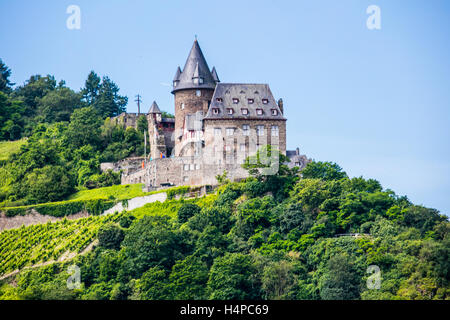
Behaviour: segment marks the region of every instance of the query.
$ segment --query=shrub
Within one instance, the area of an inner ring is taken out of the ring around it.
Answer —
[[[117,226],[112,224],[109,225],[107,225],[100,227],[98,231],[98,235],[99,245],[100,246],[106,249],[116,249],[116,250],[120,248],[120,245],[124,238],[124,231]]]

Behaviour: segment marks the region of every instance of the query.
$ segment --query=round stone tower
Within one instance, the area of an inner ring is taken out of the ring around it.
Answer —
[[[198,131],[202,131],[202,128],[198,126],[198,119],[202,119],[208,110],[216,85],[219,81],[215,68],[210,71],[197,40],[195,40],[183,69],[182,71],[178,66],[173,82],[173,91],[175,102],[175,156],[182,156],[181,152],[185,142],[194,136],[198,136]]]

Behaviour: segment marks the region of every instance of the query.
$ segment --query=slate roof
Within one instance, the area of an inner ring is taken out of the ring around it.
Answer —
[[[161,112],[156,102],[157,101],[153,101],[153,102],[150,108],[148,113],[161,113]]]
[[[249,84],[227,83],[218,83],[213,95],[210,107],[204,119],[249,119],[272,120],[286,120],[278,106],[268,84]],[[256,109],[263,109],[263,115],[257,115]],[[248,114],[246,115],[242,114],[241,109],[248,109]],[[227,111],[228,108],[232,108],[234,112],[230,115]],[[214,115],[213,109],[219,109],[219,113]],[[272,109],[277,110],[277,115],[272,115]],[[267,99],[267,104],[263,103],[263,99]],[[238,99],[236,104],[233,99]],[[248,100],[253,99],[253,104]]]
[[[214,89],[216,85],[215,77],[217,78],[218,80],[217,74],[214,69],[215,76],[211,73],[205,58],[201,50],[197,40],[195,40],[185,64],[183,70],[177,69],[174,79],[174,84],[172,93],[180,90],[189,89],[200,89],[205,88],[210,89]],[[194,83],[193,78],[195,77],[201,78],[203,82],[198,84]]]

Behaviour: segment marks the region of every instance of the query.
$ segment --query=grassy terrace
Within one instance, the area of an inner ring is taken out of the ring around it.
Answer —
[[[76,193],[70,196],[68,200],[80,200],[103,199],[125,200],[156,193],[154,192],[148,192],[146,193],[142,191],[144,184],[134,184],[132,185],[117,185],[109,187],[87,190],[83,190]]]
[[[0,161],[3,160],[7,160],[8,156],[12,154],[18,151],[19,151],[20,147],[26,143],[26,139],[21,139],[23,140],[11,141],[1,141],[0,144]]]

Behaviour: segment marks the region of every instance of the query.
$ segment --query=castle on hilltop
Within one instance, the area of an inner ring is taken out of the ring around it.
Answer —
[[[234,181],[248,177],[248,172],[241,167],[247,157],[255,154],[260,147],[270,145],[291,159],[288,165],[302,168],[310,161],[306,156],[300,155],[298,147],[295,151],[286,151],[286,121],[282,99],[276,100],[267,84],[221,83],[215,68],[210,69],[196,39],[183,68],[178,67],[173,82],[172,93],[175,99],[175,118],[164,117],[157,103],[153,102],[146,116],[148,123],[148,136],[150,147],[149,155],[145,158],[128,158],[113,164],[102,164],[102,169],[122,170],[122,184],[145,183],[147,190],[176,185],[217,185],[216,176],[227,170],[227,178]],[[137,118],[142,115],[131,113],[123,113],[112,120],[127,127],[137,127]]]

